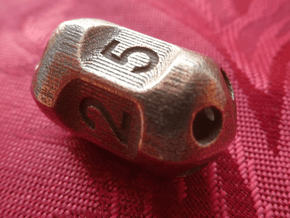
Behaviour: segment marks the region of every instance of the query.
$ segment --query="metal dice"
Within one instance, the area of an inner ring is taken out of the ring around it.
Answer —
[[[160,175],[169,175],[174,176],[185,175],[196,170],[210,161],[228,146],[234,138],[236,129],[236,106],[232,87],[225,73],[209,58],[199,54],[105,21],[92,19],[79,19],[62,23],[53,33],[35,73],[32,83],[32,94],[40,109],[54,122],[71,130],[78,135],[126,159],[136,163]]]

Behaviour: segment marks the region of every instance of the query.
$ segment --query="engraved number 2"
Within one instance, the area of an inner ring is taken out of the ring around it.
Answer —
[[[119,128],[109,112],[106,108],[99,100],[92,98],[86,98],[82,101],[81,106],[81,115],[84,121],[91,129],[95,130],[96,126],[95,122],[90,119],[88,115],[88,108],[92,107],[93,108],[98,110],[104,117],[116,136],[120,141],[123,144],[127,144],[128,140],[128,136],[130,132],[131,120],[131,116],[127,112],[123,112],[121,127]]]
[[[134,73],[139,73],[148,71],[152,69],[158,64],[159,58],[156,52],[146,47],[137,46],[128,48],[125,50],[123,52],[120,56],[118,56],[112,53],[112,52],[117,46],[120,42],[114,39],[102,50],[101,54],[105,57],[121,65],[126,65],[124,64],[128,63],[128,58],[131,54],[136,53],[142,53],[146,54],[149,58],[150,59],[147,65],[143,66],[136,66],[130,71]]]

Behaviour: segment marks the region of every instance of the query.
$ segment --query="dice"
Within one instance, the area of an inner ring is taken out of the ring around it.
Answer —
[[[201,168],[220,154],[234,139],[236,130],[236,106],[233,89],[225,72],[210,58],[194,52],[105,21],[93,19],[79,19],[64,22],[54,31],[48,43],[32,81],[32,94],[39,108],[53,121],[59,125],[69,129],[77,135],[86,139],[122,157],[162,176],[184,176]]]

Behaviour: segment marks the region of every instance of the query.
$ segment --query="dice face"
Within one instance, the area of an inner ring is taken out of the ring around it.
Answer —
[[[158,174],[171,175],[179,175],[207,162],[222,151],[234,139],[236,127],[236,107],[232,88],[226,74],[210,59],[199,54],[105,21],[90,19],[79,19],[62,23],[54,32],[39,64],[32,82],[32,94],[40,109],[51,119],[58,124],[69,129],[79,136],[83,137],[124,158],[155,170]]]

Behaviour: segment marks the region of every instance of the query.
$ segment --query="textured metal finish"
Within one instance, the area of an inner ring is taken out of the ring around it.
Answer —
[[[161,175],[186,175],[190,172],[196,170],[217,156],[234,139],[236,128],[236,107],[232,87],[225,73],[209,58],[196,53],[108,22],[94,19],[79,19],[62,23],[53,33],[42,58],[37,68],[32,83],[32,94],[40,109],[51,119],[60,125],[68,128],[77,134],[122,157],[138,164]]]

